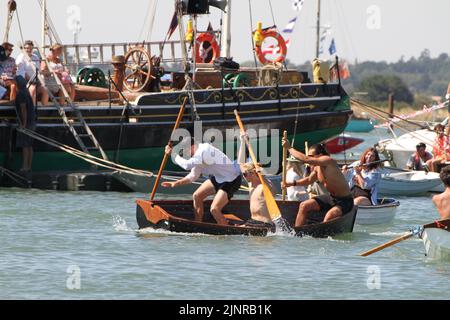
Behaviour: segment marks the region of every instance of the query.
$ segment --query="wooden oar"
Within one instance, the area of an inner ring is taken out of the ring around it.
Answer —
[[[254,165],[256,169],[257,174],[263,187],[263,191],[268,210],[272,221],[280,221],[282,218],[280,210],[276,202],[270,189],[267,185],[265,181],[260,172],[260,168],[257,162],[257,159],[254,153],[253,149],[249,140],[245,139],[249,152],[251,158]],[[234,113],[239,126],[242,133],[245,135],[246,131],[241,119],[237,110],[234,110]]]
[[[170,155],[164,153],[164,156],[157,176],[151,193],[150,200],[153,200],[157,190],[162,174]],[[174,133],[178,128],[182,119],[187,101],[189,100],[186,96],[180,108],[180,110],[173,129],[171,134],[169,140],[168,144],[171,145],[171,138]]]
[[[282,170],[282,185],[286,185],[287,164],[287,150],[286,146],[283,146],[283,150],[282,157],[283,155]],[[282,188],[282,200],[285,201],[286,199],[286,188]],[[284,131],[283,134],[284,139],[288,140],[287,139],[287,131]]]
[[[360,254],[360,256],[364,256],[365,257],[389,247],[407,239],[408,239],[417,234],[417,231],[414,230],[407,233],[399,237],[385,243],[381,245],[370,250]],[[432,222],[434,223],[427,224],[422,226],[423,229],[428,228],[436,227],[437,226],[437,222]]]

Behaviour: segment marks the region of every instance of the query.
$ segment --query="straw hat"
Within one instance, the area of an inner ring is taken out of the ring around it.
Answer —
[[[50,47],[50,51],[55,51],[59,49],[62,49],[63,47],[61,44],[57,43],[56,43]]]

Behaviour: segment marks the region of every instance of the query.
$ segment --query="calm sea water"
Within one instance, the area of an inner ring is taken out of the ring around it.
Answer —
[[[0,189],[0,299],[312,299],[450,299],[450,262],[429,260],[424,254],[424,247],[420,239],[411,239],[366,258],[357,256],[358,254],[402,234],[412,226],[435,220],[438,216],[429,196],[399,199],[401,203],[393,224],[370,227],[355,226],[354,233],[327,239],[297,238],[280,235],[265,237],[183,235],[151,230],[137,231],[134,199],[146,196],[139,194],[85,192],[59,192],[11,189]],[[376,141],[377,135],[365,135],[367,144],[356,149],[355,154]]]

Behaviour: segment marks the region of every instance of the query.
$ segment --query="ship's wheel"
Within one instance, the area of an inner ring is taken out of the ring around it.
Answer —
[[[129,50],[125,57],[125,72],[124,85],[127,90],[134,92],[144,91],[147,87],[150,82],[154,78],[151,73],[152,71],[152,64],[151,57],[148,51],[141,47],[134,47]]]

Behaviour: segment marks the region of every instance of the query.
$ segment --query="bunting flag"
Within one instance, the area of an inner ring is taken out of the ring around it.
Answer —
[[[319,56],[324,53],[324,48],[323,50],[324,43],[327,37],[328,33],[328,28],[326,28],[322,31],[319,42],[320,44],[319,52]]]
[[[303,6],[304,2],[304,0],[294,0],[292,4],[293,10],[299,12],[300,12]]]
[[[336,46],[334,38],[333,38],[330,44],[329,50],[328,50],[330,55],[332,55],[336,53]]]
[[[169,29],[166,36],[167,38],[167,40],[169,40],[177,28],[178,26],[178,17],[176,9],[175,11],[171,21]]]
[[[289,49],[291,42],[289,35],[293,33],[297,21],[297,17],[291,19],[286,26],[282,31],[283,35],[282,35],[285,40],[286,46]],[[273,55],[277,55],[281,52],[280,51],[279,47],[274,45],[270,45],[263,50],[263,54],[265,55],[269,55],[269,54]]]
[[[293,33],[295,26],[296,25],[297,17],[296,17],[289,21],[289,22],[283,30],[282,32],[285,33],[289,34]]]

